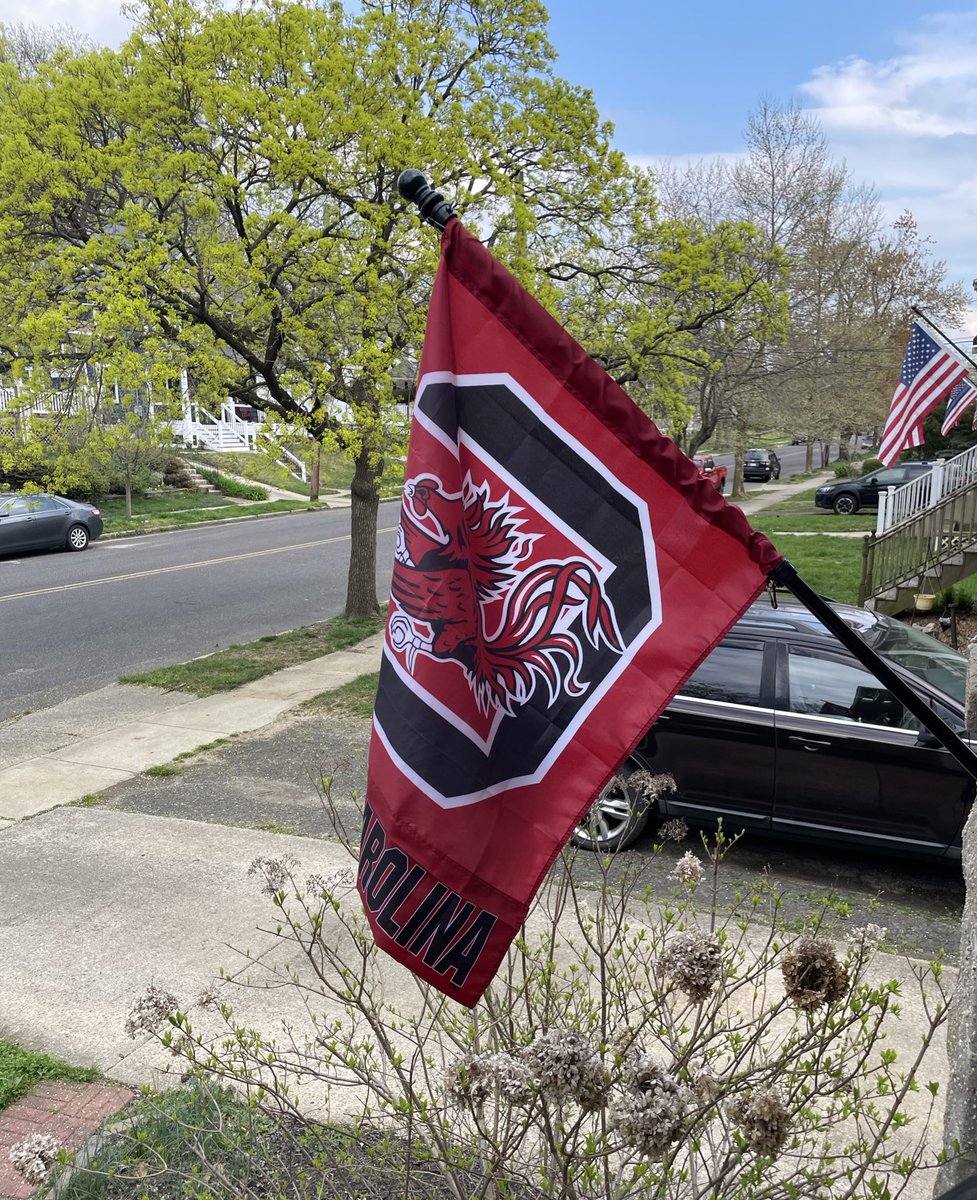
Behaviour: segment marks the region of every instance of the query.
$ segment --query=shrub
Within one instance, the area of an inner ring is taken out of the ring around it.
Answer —
[[[294,858],[256,859],[250,869],[273,906],[281,953],[244,954],[249,967],[266,973],[268,986],[292,988],[311,1020],[305,1036],[292,1024],[278,1044],[237,1019],[229,1003],[217,1004],[223,1034],[205,1039],[173,997],[150,992],[133,1008],[132,1033],[162,1025],[161,1042],[196,1071],[232,1082],[261,1104],[297,1119],[300,1086],[344,1086],[347,1110],[360,1113],[354,1132],[361,1143],[408,1146],[411,1171],[431,1174],[432,1187],[402,1192],[412,1196],[573,1197],[577,1200],[742,1200],[765,1196],[883,1195],[923,1164],[936,1084],[920,1089],[922,1062],[947,1014],[939,964],[909,969],[923,1000],[913,1019],[916,1050],[904,1064],[886,1038],[899,1013],[901,985],[872,966],[884,929],[852,930],[842,951],[813,929],[786,939],[776,929],[778,898],[770,886],[746,898],[735,917],[721,917],[710,893],[731,844],[721,831],[704,849],[705,865],[686,853],[664,894],[651,893],[645,859],[587,859],[599,870],[596,887],[582,887],[570,853],[557,862],[495,980],[473,1011],[463,1010],[418,981],[416,997],[394,1005],[384,992],[384,977],[395,968],[377,951],[362,915],[352,867],[327,878],[304,875]],[[401,1194],[407,1180],[395,1179],[390,1194]],[[323,1128],[302,1116],[309,1132]]]
[[[180,458],[171,458],[164,463],[162,470],[162,482],[164,486],[176,488],[193,488],[193,481],[187,466]]]
[[[964,613],[973,611],[975,604],[974,598],[966,588],[960,585],[953,585],[942,590],[936,594],[934,607],[939,610],[947,609],[952,604],[959,612]]]
[[[833,472],[836,479],[840,479],[851,478],[860,473],[852,462],[845,460],[840,460],[834,464]]]
[[[883,463],[877,458],[870,458],[863,460],[861,466],[861,474],[871,474],[880,470],[883,468]]]

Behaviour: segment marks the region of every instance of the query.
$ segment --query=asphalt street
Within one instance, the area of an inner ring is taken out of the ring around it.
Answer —
[[[122,674],[155,668],[319,621],[340,613],[345,605],[349,547],[349,509],[335,509],[229,522],[140,537],[99,540],[82,554],[41,553],[0,560],[0,654],[4,678],[0,707],[0,721],[63,701],[115,681]],[[397,509],[394,502],[380,506],[376,583],[378,597],[385,598],[389,591]]]

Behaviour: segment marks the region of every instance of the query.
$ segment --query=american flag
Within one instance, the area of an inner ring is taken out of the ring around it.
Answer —
[[[977,388],[968,380],[964,380],[956,385],[951,391],[948,397],[947,405],[940,433],[944,436],[957,425],[966,409],[977,399]]]
[[[894,463],[903,449],[921,444],[922,421],[959,381],[964,380],[968,370],[967,364],[954,352],[940,347],[923,329],[918,322],[914,321],[900,376],[900,381],[893,398],[882,439],[879,458],[888,467]]]

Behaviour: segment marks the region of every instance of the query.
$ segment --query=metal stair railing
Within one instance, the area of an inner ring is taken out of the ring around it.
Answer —
[[[864,544],[859,604],[882,597],[885,593],[919,580],[919,590],[923,590],[922,581],[928,576],[934,576],[940,566],[970,550],[977,550],[977,479],[972,479],[957,490],[930,507],[879,534],[867,537]]]

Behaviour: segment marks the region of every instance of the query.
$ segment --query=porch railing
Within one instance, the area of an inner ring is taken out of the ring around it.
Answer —
[[[890,488],[880,494],[876,530],[877,537],[913,517],[923,510],[937,505],[943,498],[977,484],[977,445],[948,460],[935,460],[931,470],[899,488]]]
[[[915,586],[918,591],[933,590],[927,580],[938,579],[940,566],[977,547],[977,487],[974,482],[881,534],[865,539],[859,597],[859,604],[902,586]]]

